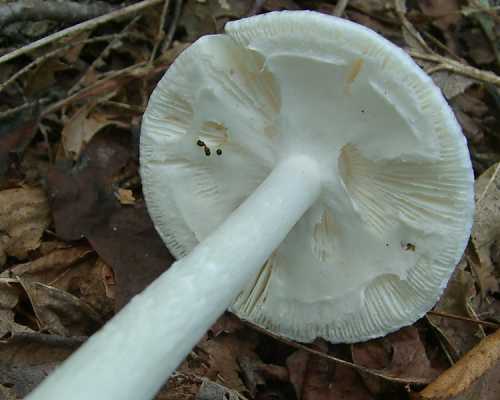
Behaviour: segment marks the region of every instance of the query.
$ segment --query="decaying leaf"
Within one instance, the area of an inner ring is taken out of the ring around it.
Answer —
[[[65,240],[77,240],[85,236],[93,248],[107,265],[113,268],[115,281],[116,305],[119,309],[134,295],[140,292],[172,263],[173,259],[155,230],[143,202],[127,207],[122,206],[114,195],[115,188],[114,180],[119,179],[127,168],[131,168],[131,173],[136,174],[136,164],[130,153],[130,142],[122,136],[106,132],[98,135],[89,143],[76,166],[70,169],[63,165],[50,169],[48,177],[48,183],[52,210],[57,234]]]
[[[382,338],[352,345],[352,357],[354,362],[369,368],[381,371],[393,377],[398,377],[410,383],[415,380],[431,382],[439,373],[431,364],[427,356],[425,347],[416,328],[412,326],[410,326],[388,335]],[[379,394],[385,389],[388,383],[375,376],[362,373],[363,380],[372,393]]]
[[[0,183],[2,183],[5,174],[8,170],[12,161],[18,161],[25,149],[31,141],[36,133],[36,129],[38,122],[38,107],[35,107],[19,113],[7,120],[2,120],[0,124]],[[12,159],[17,157],[17,160]]]
[[[46,196],[43,190],[35,188],[20,188],[5,190],[0,192],[0,266],[4,264],[7,256],[8,255],[23,259],[27,257],[29,252],[39,247],[42,234],[49,224],[50,220],[49,209]]]
[[[73,265],[79,262],[93,251],[88,247],[82,246],[80,247],[57,249],[49,252],[45,255],[27,263],[17,265],[1,273],[0,277],[4,277],[21,276],[25,281],[49,284]]]
[[[199,344],[198,347],[201,351],[200,356],[203,361],[199,368],[189,368],[198,375],[206,377],[217,383],[222,378],[221,382],[227,387],[241,393],[247,390],[241,376],[241,368],[238,361],[245,356],[251,359],[256,359],[255,348],[257,344],[255,340],[251,337],[235,335],[221,335],[215,338],[207,340]]]
[[[436,328],[444,342],[447,350],[454,362],[478,343],[484,335],[480,325],[453,319],[428,314],[428,318],[430,323]],[[462,260],[449,282],[445,291],[434,309],[440,312],[471,318],[475,317],[471,313],[472,308],[470,299],[475,295],[474,281],[470,273],[464,270],[466,263]]]
[[[66,122],[61,133],[62,137],[62,142],[64,149],[66,155],[74,159],[77,159],[85,145],[102,129],[107,126],[118,123],[104,114],[100,113],[95,110],[97,104],[96,100],[87,104],[76,111]],[[113,93],[111,95],[107,95],[106,98],[112,97]]]
[[[291,382],[294,386],[297,398],[300,400],[371,400],[373,398],[365,387],[356,371],[348,367],[334,364],[323,358],[311,355],[303,350],[298,350],[287,359],[287,365]],[[314,345],[324,352],[327,350],[327,343],[318,340]]]
[[[47,331],[53,334],[64,336],[88,336],[95,332],[103,323],[102,319],[94,309],[84,302],[67,292],[50,286],[39,283],[31,283],[18,278],[28,296],[40,326],[40,331]]]
[[[500,237],[500,163],[497,163],[484,172],[476,181],[475,186],[476,209],[471,237],[473,245],[479,260],[479,264],[475,270],[483,298],[489,292],[495,292],[499,290],[498,282],[494,274],[495,267],[492,261],[490,251],[492,246]]]
[[[0,340],[5,337],[20,332],[30,332],[31,329],[15,322],[15,312],[14,310],[19,301],[19,290],[6,281],[0,281]]]
[[[128,189],[119,188],[116,193],[116,196],[120,203],[120,204],[125,205],[131,205],[135,204],[136,200],[133,194],[133,191]]]
[[[36,333],[26,333],[22,334],[17,334],[5,341],[0,341],[0,385],[4,385],[12,389],[18,399],[24,397],[35,387],[61,362],[67,357],[83,342],[84,338],[67,338],[55,335],[47,335]]]
[[[462,395],[466,393],[470,390],[475,390],[474,384],[482,377],[490,371],[494,370],[498,372],[497,368],[500,362],[500,330],[497,330],[495,333],[485,338],[454,365],[437,378],[434,382],[427,386],[420,394],[420,399],[439,400],[443,400],[452,399],[456,396]],[[500,376],[496,375],[491,378],[497,385]]]

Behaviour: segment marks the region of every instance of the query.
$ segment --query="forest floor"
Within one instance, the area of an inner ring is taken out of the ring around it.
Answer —
[[[411,326],[379,339],[351,345],[333,345],[321,340],[305,345],[271,335],[226,314],[211,328],[158,395],[156,399],[357,400],[380,399],[500,399],[500,389],[500,143],[500,2],[484,0],[356,0],[335,2],[280,0],[175,0],[55,2],[51,1],[0,1],[0,253],[0,400],[22,399],[90,335],[174,261],[154,229],[144,204],[139,173],[138,141],[141,119],[151,91],[167,68],[184,48],[204,34],[221,33],[225,22],[268,11],[308,9],[339,16],[367,26],[407,51],[441,88],[467,137],[476,179],[476,212],[471,241],[445,292],[435,309]]]

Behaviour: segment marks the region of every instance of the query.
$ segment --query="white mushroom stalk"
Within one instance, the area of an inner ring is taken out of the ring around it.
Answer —
[[[420,318],[436,302],[463,251],[470,232],[473,210],[473,175],[465,140],[453,115],[438,89],[404,52],[370,30],[347,21],[311,12],[280,12],[229,23],[225,34],[203,37],[180,55],[154,91],[143,121],[141,140],[141,172],[146,203],[159,234],[179,261],[139,295],[28,397],[33,400],[60,398],[85,399],[150,399],[216,319],[227,309],[275,333],[306,342],[321,337],[333,342],[355,342],[387,334]]]

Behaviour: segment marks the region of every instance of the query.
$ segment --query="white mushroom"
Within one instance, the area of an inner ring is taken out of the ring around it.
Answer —
[[[238,315],[276,333],[307,342],[319,336],[334,342],[354,342],[380,336],[414,322],[433,306],[442,291],[468,240],[473,215],[473,174],[465,140],[447,103],[427,75],[400,49],[368,29],[347,21],[311,12],[279,12],[228,23],[225,35],[204,36],[180,55],[155,89],[144,117],[141,139],[141,171],[146,201],[157,230],[179,261],[125,308],[32,395],[32,399],[54,399],[54,384],[71,387],[70,392],[57,388],[58,398],[86,399],[151,398],[217,317],[228,307]]]

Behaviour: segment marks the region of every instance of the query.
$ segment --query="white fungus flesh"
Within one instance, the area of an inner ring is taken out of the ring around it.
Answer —
[[[321,195],[304,215],[230,308],[239,316],[273,332],[305,342],[320,336],[332,342],[354,342],[380,336],[414,322],[435,304],[463,251],[470,232],[473,209],[473,174],[465,140],[455,119],[439,90],[403,51],[370,30],[351,22],[311,12],[282,12],[263,15],[227,24],[225,34],[202,37],[178,57],[153,93],[143,123],[141,139],[141,172],[147,205],[158,231],[175,257],[182,258],[221,224],[267,177],[279,161],[300,153],[314,159],[321,166]]]

